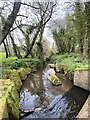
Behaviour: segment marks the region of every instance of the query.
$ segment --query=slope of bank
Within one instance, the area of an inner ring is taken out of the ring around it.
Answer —
[[[40,63],[38,59],[31,58],[23,59],[18,59],[15,57],[11,57],[7,59],[3,56],[0,56],[0,65],[1,73],[2,73],[0,77],[0,119],[8,119],[6,118],[13,119],[19,119],[20,112],[19,101],[19,95],[20,89],[22,85],[22,81],[26,79],[31,72],[35,70],[35,69],[39,64]]]
[[[51,62],[55,64],[57,64],[62,67],[63,67],[66,72],[67,70],[67,72],[72,74],[73,76],[74,74],[74,72],[76,68],[79,68],[83,70],[86,69],[90,68],[90,60],[83,57],[82,56],[82,55],[75,53],[64,53],[66,54],[54,55],[51,57]]]

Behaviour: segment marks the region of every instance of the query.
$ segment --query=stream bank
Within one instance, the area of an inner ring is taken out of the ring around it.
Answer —
[[[30,57],[25,59],[18,59],[15,57],[11,57],[7,59],[4,56],[3,60],[2,58],[0,59],[1,65],[0,63],[1,73],[2,73],[0,77],[0,91],[1,89],[0,96],[0,119],[19,119],[20,115],[19,97],[20,90],[23,83],[22,84],[23,79],[24,81],[32,71],[36,69],[33,68],[35,68],[40,64],[39,59],[34,58],[36,59]]]
[[[19,94],[22,84],[22,80],[26,78],[27,78],[27,74],[31,72],[31,69],[29,68],[23,69],[25,68],[21,68],[18,70],[14,70],[16,69],[10,70],[5,70],[4,73],[5,71],[4,75],[4,79],[2,79],[0,80],[1,84],[0,83],[1,88],[0,99],[1,103],[0,104],[1,104],[0,109],[1,113],[0,111],[0,119],[11,119],[9,120],[13,119],[17,119],[18,120],[20,116],[20,112],[19,101]]]

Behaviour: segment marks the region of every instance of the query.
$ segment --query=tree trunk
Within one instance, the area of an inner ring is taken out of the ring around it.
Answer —
[[[10,49],[9,50],[8,40],[6,38],[6,43],[9,56],[10,58],[11,54]]]
[[[87,34],[88,38],[88,57],[90,57],[90,1],[88,2],[87,3],[87,7],[86,5],[87,9],[87,18],[88,16],[87,25],[87,32],[88,36]]]
[[[31,52],[36,41],[38,34],[40,30],[40,26],[39,26],[37,31],[35,35],[31,44],[30,43],[30,47],[25,56],[26,59],[30,53],[31,55]]]
[[[83,53],[83,40],[84,39],[80,38],[80,53]]]
[[[5,41],[3,41],[4,46],[6,54],[6,58],[8,58],[9,57],[7,47],[5,43]]]
[[[84,56],[86,56],[90,57],[90,0],[89,2],[85,2],[85,7],[86,21],[86,34],[85,32],[86,36],[84,42],[85,42],[84,51]]]
[[[22,58],[22,57],[19,50],[17,46],[14,42],[14,40],[12,36],[11,35],[10,33],[10,37],[12,42],[14,53],[15,54],[17,58]]]
[[[84,40],[83,51],[83,55],[86,59],[88,56],[88,39],[87,34],[87,30],[86,30],[84,36]],[[87,28],[86,27],[86,29],[87,29]]]
[[[21,4],[21,0],[17,1],[19,2],[14,2],[14,6],[12,11],[11,14],[10,14],[5,22],[5,23],[1,32],[2,34],[0,40],[0,46],[2,43],[6,38],[8,34],[9,33],[12,26],[17,16],[17,14],[19,11]]]
[[[40,32],[40,37],[39,35],[40,39],[39,37],[39,42],[37,43],[38,47],[38,52],[41,65],[42,68],[44,64],[44,62],[43,49],[42,41],[43,37],[43,34],[45,26],[43,26]]]

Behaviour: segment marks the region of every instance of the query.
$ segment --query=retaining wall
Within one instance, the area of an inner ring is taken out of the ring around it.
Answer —
[[[0,81],[0,120],[8,118],[11,119],[16,119],[18,120],[19,118],[20,113],[19,102],[19,92],[22,85],[22,80],[25,80],[27,76],[28,73],[32,71],[31,70],[30,68],[23,69],[25,68],[22,68],[18,70],[6,70],[4,74],[5,74],[4,77],[5,75],[4,81],[2,78]]]
[[[82,68],[77,68],[79,69],[76,69],[74,76],[74,85],[75,85],[84,89],[88,91],[90,91],[90,69],[86,68],[88,69],[85,68],[81,69]]]

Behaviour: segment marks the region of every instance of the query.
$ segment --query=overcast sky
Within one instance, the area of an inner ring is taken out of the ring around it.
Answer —
[[[74,0],[58,0],[58,6],[56,10],[56,11],[52,17],[54,19],[51,19],[47,25],[48,26],[50,26],[48,27],[46,27],[44,31],[44,37],[45,37],[51,42],[49,43],[53,43],[53,39],[50,28],[49,27],[51,27],[51,30],[56,24],[57,21],[58,25],[62,20],[64,18],[65,14],[67,11],[65,11],[66,6],[65,2],[66,3],[71,1],[72,3],[76,1]],[[34,17],[31,11],[30,15],[32,16],[28,18],[27,17],[27,21],[23,19],[23,22],[25,22],[25,21],[29,23],[32,23],[30,22],[35,20],[35,15]],[[36,1],[42,2],[46,2],[49,0],[22,0],[22,2],[28,2],[26,1],[34,2],[38,2]],[[20,10],[20,14],[23,14],[28,15],[28,11],[29,10],[25,11],[25,8],[21,8]],[[2,3],[6,1],[11,2],[13,1],[14,3],[14,0],[0,0],[1,1],[0,6],[2,6],[1,2]],[[10,11],[9,11],[6,9],[5,13],[4,13],[7,18],[8,14],[10,14]],[[55,0],[50,0],[53,1],[57,1]],[[20,0],[16,0],[17,2]],[[30,12],[30,8],[29,11]],[[17,19],[19,19],[18,17]],[[52,22],[53,21],[55,22]]]

